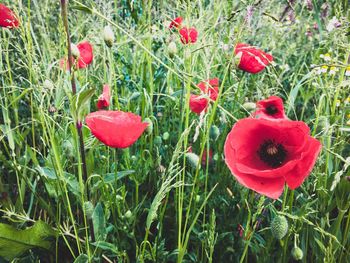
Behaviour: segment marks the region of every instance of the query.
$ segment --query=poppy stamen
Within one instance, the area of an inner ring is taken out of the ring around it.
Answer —
[[[277,113],[278,111],[277,107],[274,106],[274,105],[270,105],[266,107],[266,111],[268,115],[273,115]]]
[[[265,140],[261,145],[258,151],[257,152],[261,160],[269,165],[274,168],[280,166],[286,158],[287,154],[287,152],[283,145],[279,143],[277,143],[273,140]]]

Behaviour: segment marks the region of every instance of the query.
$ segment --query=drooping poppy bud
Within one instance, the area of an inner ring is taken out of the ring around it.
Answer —
[[[274,237],[278,239],[281,239],[287,234],[288,230],[288,223],[287,219],[283,216],[277,215],[273,220],[271,224],[271,231]]]
[[[109,47],[112,47],[113,43],[114,43],[115,39],[114,33],[112,29],[109,25],[108,25],[104,27],[103,34],[102,33],[105,44]]]
[[[181,37],[181,41],[183,44],[187,44],[194,43],[197,41],[198,34],[197,30],[193,27],[190,28],[184,27],[179,30],[179,33]]]
[[[11,28],[17,28],[19,25],[19,21],[17,17],[14,12],[3,4],[0,3],[0,27]]]
[[[104,85],[103,88],[103,93],[99,96],[97,104],[97,108],[99,109],[103,109],[108,107],[110,104],[110,99],[111,95],[110,88],[108,85]]]

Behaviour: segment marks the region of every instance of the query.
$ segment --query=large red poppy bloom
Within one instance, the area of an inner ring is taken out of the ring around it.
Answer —
[[[103,109],[109,106],[110,104],[110,96],[111,98],[110,87],[108,85],[104,85],[103,88],[103,93],[99,96],[97,104],[97,108],[99,109]]]
[[[184,27],[179,30],[179,33],[181,37],[181,42],[184,44],[195,43],[197,40],[198,34],[197,30],[193,27],[190,28]]]
[[[190,105],[190,110],[195,113],[199,115],[204,109],[205,111],[208,105],[208,99],[203,97],[200,95],[195,95],[191,94],[190,96],[189,107]]]
[[[240,61],[238,65],[240,69],[250,73],[256,74],[263,70],[267,65],[273,61],[273,59],[272,55],[268,54],[257,48],[248,45],[243,43],[238,43],[240,44],[237,44],[234,51],[236,55],[240,56]]]
[[[211,100],[215,101],[217,98],[219,90],[219,79],[217,78],[213,78],[215,79],[211,79],[204,81],[201,82],[197,85],[199,89],[203,91],[204,93],[208,94]]]
[[[255,111],[252,115],[257,118],[280,119],[287,119],[287,117],[285,114],[284,110],[283,101],[280,97],[275,96],[271,96],[267,99],[258,101],[257,104],[257,111]]]
[[[250,189],[274,199],[278,199],[284,189],[285,181],[291,190],[299,187],[312,170],[322,146],[320,142],[309,135],[310,130],[304,122],[284,119],[278,120],[245,118],[238,121],[227,136],[224,148],[225,157],[225,161],[230,170],[239,183]]]
[[[17,17],[14,12],[3,4],[0,3],[0,27],[11,28],[17,28],[19,25],[19,21]]]
[[[106,145],[115,148],[126,148],[132,145],[142,134],[147,127],[148,123],[142,122],[140,116],[134,114],[129,112],[115,111],[110,111],[102,110],[100,111],[94,112],[87,115],[86,120],[87,125],[90,129],[93,135],[100,141]]]
[[[171,22],[169,26],[169,29],[172,29],[173,27],[177,28],[181,27],[181,26],[183,19],[181,16],[179,17],[177,17],[173,20]]]
[[[78,49],[80,54],[79,58],[75,61],[73,62],[79,70],[80,69],[85,68],[90,64],[92,63],[93,59],[93,48],[91,44],[87,41],[82,41],[84,42],[80,42],[77,46]],[[69,69],[68,60],[69,59],[61,59],[60,63],[60,67],[64,69],[64,68]]]

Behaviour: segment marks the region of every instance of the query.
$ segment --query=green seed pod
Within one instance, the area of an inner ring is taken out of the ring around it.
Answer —
[[[278,239],[281,239],[287,234],[288,230],[288,223],[287,219],[283,216],[277,215],[273,220],[271,224],[271,231],[274,237]]]
[[[201,196],[200,195],[196,195],[196,196],[195,200],[197,204],[198,203],[200,202]]]
[[[150,118],[146,118],[145,117],[144,122],[148,123],[148,125],[146,129],[147,134],[152,134],[153,130],[153,123],[151,119]]]
[[[176,43],[173,41],[169,43],[168,48],[168,52],[170,56],[172,56],[178,53],[176,52],[178,51],[177,48]]]
[[[154,139],[154,144],[158,146],[160,146],[162,143],[162,138],[160,136],[156,136]]]
[[[291,252],[293,259],[298,260],[302,260],[303,256],[303,252],[302,249],[301,249],[298,247],[293,247],[292,251]]]
[[[85,201],[87,202],[84,202],[83,208],[87,218],[90,219],[91,219],[94,211],[94,205],[89,201]]]
[[[215,125],[211,126],[209,134],[210,134],[210,138],[214,140],[215,141],[216,141],[220,134],[220,132],[219,128]]]
[[[249,112],[251,112],[255,110],[256,108],[256,103],[251,102],[247,102],[243,104],[244,109],[248,111]]]
[[[130,219],[132,215],[132,213],[129,209],[124,215],[125,218]]]
[[[199,156],[194,153],[186,153],[185,156],[188,162],[192,168],[196,168],[199,162]]]
[[[117,194],[116,197],[117,202],[124,200],[123,199],[123,197],[122,196]]]
[[[136,162],[138,158],[134,155],[132,155],[131,158],[132,162]]]
[[[170,135],[168,132],[165,132],[163,135],[163,140],[167,141],[169,139]]]

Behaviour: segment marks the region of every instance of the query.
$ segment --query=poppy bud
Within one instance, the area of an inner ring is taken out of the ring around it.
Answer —
[[[116,195],[116,198],[117,202],[124,200],[123,199],[123,197],[119,195]]]
[[[274,237],[278,239],[281,239],[287,234],[288,230],[288,223],[287,219],[283,216],[277,215],[273,220],[271,224],[271,230]]]
[[[216,141],[220,134],[220,132],[219,128],[215,125],[213,125],[212,127],[211,125],[210,131],[209,131],[211,139],[214,139],[212,140]]]
[[[87,218],[90,219],[92,218],[93,213],[94,209],[94,205],[89,201],[85,201],[87,202],[84,202],[83,208]]]
[[[160,146],[162,144],[162,140],[161,136],[156,136],[154,139],[154,144],[158,146]]]
[[[170,135],[168,132],[165,132],[163,135],[163,140],[165,140],[165,141],[169,139]]]
[[[248,111],[249,112],[251,112],[255,110],[256,108],[256,103],[251,102],[247,102],[243,104],[244,109]]]
[[[157,168],[156,170],[158,171],[156,172],[163,173],[167,170],[166,169],[163,165],[160,164]]]
[[[199,162],[199,156],[194,153],[189,152],[185,154],[187,160],[192,168],[196,168]]]
[[[49,90],[49,91],[53,89],[54,87],[54,86],[53,84],[50,80],[46,79],[43,84],[44,89]]]
[[[292,256],[294,260],[302,260],[303,257],[303,253],[302,249],[301,249],[298,247],[293,247],[293,248],[291,252]]]
[[[168,52],[170,56],[172,56],[178,53],[176,52],[178,51],[177,48],[176,43],[173,41],[169,43],[168,48]]]
[[[132,213],[129,209],[124,215],[125,218],[130,219],[132,215]]]
[[[71,43],[71,50],[72,56],[76,59],[78,59],[80,57],[80,53],[79,49],[76,44]]]
[[[201,196],[200,195],[196,195],[195,202],[198,203],[200,202]]]
[[[147,134],[152,134],[153,130],[153,123],[151,119],[149,118],[145,118],[144,121],[146,123],[148,123],[148,125],[146,129]]]
[[[102,35],[105,43],[108,47],[112,47],[113,44],[115,40],[114,32],[112,31],[111,27],[107,25],[107,26],[104,27]]]
[[[134,155],[132,155],[131,158],[132,162],[136,162],[138,158]]]

